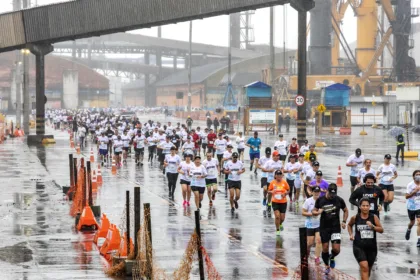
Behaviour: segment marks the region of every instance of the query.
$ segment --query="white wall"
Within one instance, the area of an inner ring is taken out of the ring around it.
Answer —
[[[78,106],[79,97],[78,99],[79,92],[78,70],[72,70],[68,69],[63,71],[63,103],[62,107],[68,109],[73,109],[78,107]]]

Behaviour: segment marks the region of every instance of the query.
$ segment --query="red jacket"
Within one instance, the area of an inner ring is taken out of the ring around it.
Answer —
[[[196,133],[195,133],[192,135],[193,141],[195,143],[195,147],[197,150],[200,146],[199,143],[200,139],[199,135]]]
[[[217,136],[215,133],[211,133],[213,134],[208,134],[207,139],[208,137],[208,147],[212,148],[214,145],[214,141],[216,140]]]

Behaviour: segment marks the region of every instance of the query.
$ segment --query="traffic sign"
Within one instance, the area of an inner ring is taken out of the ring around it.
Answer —
[[[317,111],[321,113],[322,113],[326,111],[326,109],[325,105],[321,104],[319,106],[318,104]]]
[[[299,107],[304,105],[305,104],[305,100],[303,96],[301,95],[297,95],[295,99],[295,102],[298,107],[299,105]]]
[[[367,113],[367,108],[361,108],[360,111],[360,113]]]

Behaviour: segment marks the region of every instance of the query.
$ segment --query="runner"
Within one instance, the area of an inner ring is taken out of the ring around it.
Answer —
[[[180,182],[182,189],[183,202],[183,206],[190,206],[191,190],[190,183],[191,185],[191,180],[190,171],[194,164],[191,159],[193,155],[191,154],[187,154],[184,159],[181,163],[178,168],[178,173],[182,174],[181,175]]]
[[[268,176],[267,172],[262,171],[261,174],[261,187],[263,190],[263,201],[262,203],[265,208],[267,205],[267,200],[268,182]],[[258,168],[262,170],[264,166],[267,161],[271,160],[271,149],[270,147],[266,147],[265,152],[265,156],[261,157],[258,161],[257,169]]]
[[[169,195],[173,200],[174,198],[174,194],[178,177],[178,168],[181,162],[181,158],[176,153],[177,149],[175,145],[170,148],[170,154],[167,154],[164,161],[164,165],[166,170],[166,174],[168,182]]]
[[[241,182],[240,175],[246,171],[242,162],[238,160],[239,154],[235,152],[232,155],[232,160],[228,162],[224,171],[228,176],[228,185],[230,196],[231,213],[235,213],[233,212],[239,207],[238,202],[240,198],[241,190]]]
[[[290,159],[290,156],[297,158],[297,157],[299,153],[299,146],[296,142],[297,139],[294,136],[292,139],[292,143],[290,144],[288,148],[289,154],[290,155],[289,157]]]
[[[304,143],[305,144],[300,147],[300,153],[303,154],[305,154],[308,150],[309,152],[310,145],[309,147],[308,140],[305,140]]]
[[[146,132],[146,136],[148,147],[148,162],[153,163],[153,157],[156,152],[156,150],[158,139],[153,136],[153,133]]]
[[[299,167],[294,184],[296,192],[295,195],[296,201],[299,202],[300,196],[301,188],[303,184],[301,176],[304,167],[305,166],[303,165],[308,163],[304,162],[304,155],[302,152],[300,155],[299,153],[298,161]],[[305,193],[303,191],[302,195],[305,200],[306,198]]]
[[[407,231],[405,236],[406,240],[410,240],[411,230],[414,225],[416,219],[417,221],[417,235],[418,239],[417,243],[417,247],[420,247],[420,170],[415,170],[412,175],[413,181],[408,184],[406,194],[405,196],[407,200],[407,206],[408,214],[410,222],[409,222]]]
[[[360,213],[359,213],[351,218],[347,227],[350,236],[350,240],[353,241],[353,253],[360,267],[361,280],[368,280],[370,277],[372,268],[376,260],[378,248],[377,249],[376,232],[381,233],[385,232],[378,217],[370,212],[370,203],[368,198],[361,198],[359,205]],[[353,224],[355,227],[355,236],[353,233]]]
[[[232,153],[233,155],[232,149],[234,148],[230,145],[227,145],[227,150],[223,153],[223,157],[221,163],[223,173],[225,169],[227,164],[232,158]],[[228,174],[225,174],[225,189],[227,195],[228,185]]]
[[[280,155],[280,161],[282,161],[284,163],[286,159],[288,153],[287,148],[288,150],[288,145],[286,140],[284,140],[283,135],[284,134],[279,134],[279,140],[275,142],[274,146],[274,150],[278,151]]]
[[[208,128],[206,128],[205,127],[204,132],[201,133],[201,140],[202,146],[201,146],[203,150],[203,154],[206,155],[206,151],[208,143],[208,137],[209,131],[208,133]]]
[[[141,130],[137,130],[137,134],[134,138],[135,148],[135,162],[137,166],[142,165],[143,167],[144,152],[144,148],[147,143],[145,136],[143,136]]]
[[[318,161],[314,161],[310,163],[311,164],[305,166],[302,172],[301,176],[302,180],[304,183],[304,192],[306,197],[308,198],[312,196],[311,189],[307,186],[309,186],[310,182],[314,180],[316,176],[316,173],[319,169],[320,165]]]
[[[379,217],[379,212],[382,211],[382,206],[384,202],[384,195],[381,188],[375,185],[376,180],[374,175],[368,172],[364,178],[363,185],[355,190],[355,191],[351,193],[349,200],[351,204],[359,207],[362,198],[368,198],[370,203],[370,213],[371,213]],[[360,207],[359,212],[360,214]]]
[[[244,151],[246,146],[245,143],[245,138],[243,136],[242,132],[239,132],[239,136],[236,139],[236,144],[238,145],[237,147],[237,151],[239,155],[239,160],[243,161],[244,159]]]
[[[384,163],[379,166],[376,176],[378,181],[380,178],[380,183],[379,185],[384,193],[384,211],[385,209],[384,215],[386,216],[390,210],[390,205],[394,199],[394,187],[393,182],[398,176],[396,168],[391,162],[391,158],[392,158],[390,154],[386,154],[384,158]]]
[[[187,140],[183,145],[181,151],[184,156],[184,157],[188,154],[194,155],[195,153],[195,145],[193,141],[192,143],[192,137],[188,135]]]
[[[275,217],[276,235],[280,237],[280,231],[284,231],[283,223],[285,219],[287,207],[287,195],[289,194],[290,190],[289,186],[286,180],[283,179],[283,174],[282,170],[276,170],[274,173],[274,179],[269,186],[268,191],[271,195],[272,199],[272,205]]]
[[[123,134],[121,137],[122,142],[123,140],[123,163],[127,163],[126,158],[127,160],[127,155],[129,150],[131,138],[128,134],[128,131],[124,129]]]
[[[117,168],[118,167],[122,166],[121,161],[120,155],[121,156],[124,144],[122,140],[120,135],[118,135],[117,138],[117,140],[113,141],[113,146],[116,163]]]
[[[246,146],[250,147],[249,155],[250,157],[250,171],[252,171],[254,163],[255,163],[256,168],[258,165],[258,161],[260,157],[260,150],[262,142],[260,138],[258,138],[258,133],[256,130],[254,133],[254,137],[248,139]],[[256,175],[257,171],[257,167],[254,172]]]
[[[225,139],[223,139],[223,137],[222,133],[219,133],[218,135],[218,139],[215,140],[214,146],[216,150],[216,152],[217,158],[219,162],[219,166],[222,166],[222,162],[223,154],[224,153],[226,149],[227,143]],[[221,176],[221,173],[220,174]]]
[[[369,159],[365,159],[363,165],[364,163],[364,167],[360,169],[359,168],[357,179],[359,185],[360,185],[364,182],[364,178],[366,175],[367,174],[376,174],[376,172],[372,167],[371,169],[372,161]]]
[[[171,141],[176,147],[178,151],[181,143],[181,139],[179,135],[177,133],[175,129],[174,130],[173,128],[172,133],[170,137],[171,137]]]
[[[304,156],[305,161],[310,162],[316,161],[317,159],[317,153],[315,151],[315,145],[310,145],[309,148],[309,152],[308,150],[305,154],[305,158]]]
[[[106,162],[106,159],[108,155],[108,146],[109,140],[107,136],[106,137],[105,132],[102,132],[100,137],[99,135],[98,139],[99,151],[101,159],[101,165],[104,166],[104,162]]]
[[[166,136],[166,141],[163,142],[158,145],[158,149],[162,150],[161,151],[161,154],[159,158],[160,163],[163,174],[165,174],[165,170],[164,163],[166,156],[170,154],[171,152],[171,148],[173,147],[177,148],[176,147],[171,141],[171,137],[170,136]]]
[[[296,177],[300,177],[295,174],[299,171],[300,165],[299,163],[296,163],[297,155],[296,156],[291,154],[289,157],[290,162],[286,163],[285,167],[283,172],[286,173],[286,180],[290,188],[289,197],[290,202],[294,201],[295,203],[296,201],[296,189],[294,189],[294,185]],[[295,197],[292,201],[293,194],[295,194]]]
[[[279,160],[280,156],[278,151],[274,151],[272,155],[272,160],[267,161],[264,166],[262,170],[267,173],[267,183],[270,184],[274,179],[274,175],[276,170],[281,170],[283,175],[283,162]],[[268,200],[267,207],[267,212],[271,214],[271,204],[272,196],[269,192],[267,196]]]
[[[306,217],[305,224],[307,235],[307,243],[308,257],[310,254],[311,248],[315,243],[315,262],[317,265],[320,264],[320,257],[322,248],[321,244],[321,240],[319,231],[320,223],[319,214],[318,216],[312,215],[312,211],[318,198],[319,198],[321,189],[317,186],[313,188],[313,196],[305,200],[304,204],[302,208],[302,215]]]
[[[324,197],[320,197],[316,202],[312,213],[314,216],[321,215],[320,220],[320,233],[322,245],[322,258],[326,267],[325,273],[329,274],[331,268],[335,268],[335,257],[340,253],[341,235],[341,228],[345,229],[349,212],[343,199],[337,195],[337,184],[330,184],[327,193]],[[340,229],[340,208],[344,213]],[[331,241],[332,246],[331,255],[329,252],[329,243]]]
[[[346,165],[347,167],[351,167],[350,173],[351,191],[352,193],[358,184],[358,180],[357,179],[359,170],[363,167],[364,157],[360,148],[355,149],[355,154],[351,155],[347,160]]]
[[[189,172],[191,177],[192,177],[191,182],[191,191],[193,192],[195,199],[195,203],[198,211],[200,209],[202,205],[201,203],[203,199],[204,193],[206,189],[206,185],[205,178],[207,177],[207,173],[206,169],[201,163],[201,157],[199,156],[195,156],[193,165]]]
[[[322,171],[318,170],[315,174],[315,179],[312,180],[309,184],[309,185],[311,188],[310,194],[311,193],[312,195],[312,192],[313,188],[317,186],[318,187],[320,188],[320,197],[324,197],[327,192],[329,184],[328,183],[328,182],[323,179],[323,175]]]
[[[203,161],[203,166],[206,168],[207,172],[207,176],[205,180],[206,182],[207,192],[209,200],[209,205],[212,206],[215,199],[215,194],[217,193],[218,189],[217,180],[217,176],[220,172],[220,167],[218,162],[217,159],[214,159],[211,152],[209,151],[208,151],[206,156],[207,156],[206,160]]]
[[[210,131],[207,137],[208,141],[207,148],[208,146],[208,152],[211,152],[213,157],[214,157],[215,153],[215,148],[214,146],[217,136],[214,132],[213,129],[210,129]]]

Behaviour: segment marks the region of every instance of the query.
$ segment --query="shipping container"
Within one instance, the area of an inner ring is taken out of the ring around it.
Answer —
[[[350,92],[351,88],[343,84],[341,84],[337,83],[337,84],[332,85],[325,88],[325,97],[324,104],[327,108],[332,107],[345,107],[349,106],[350,102],[349,103]]]

